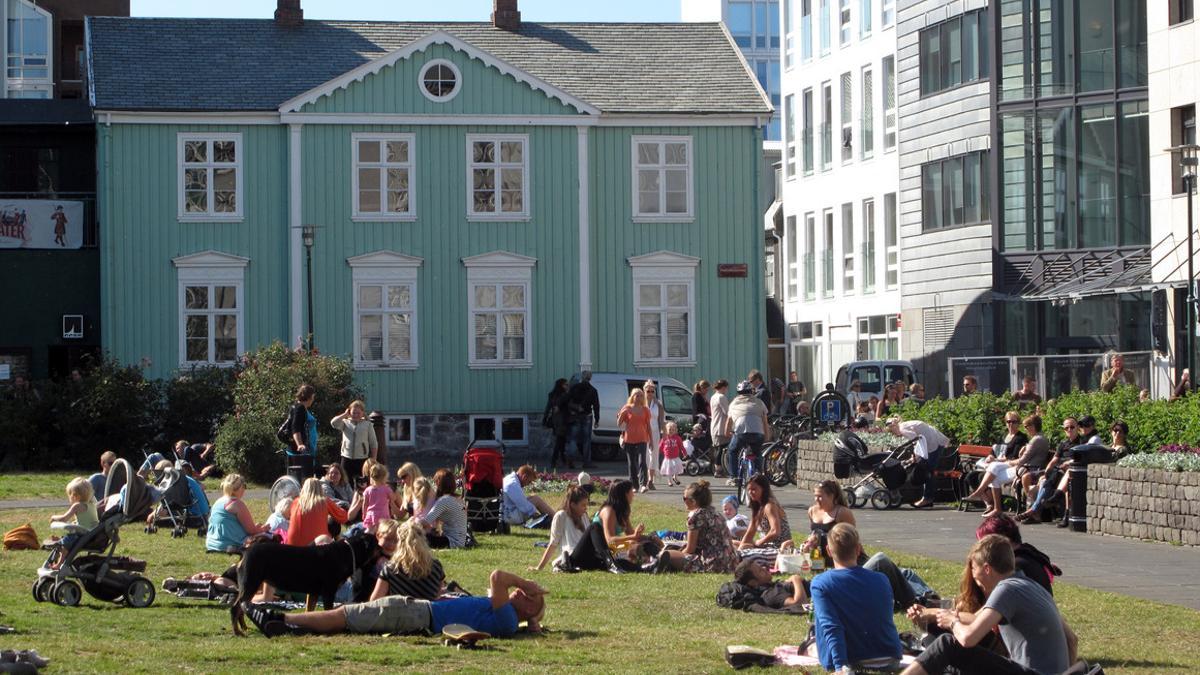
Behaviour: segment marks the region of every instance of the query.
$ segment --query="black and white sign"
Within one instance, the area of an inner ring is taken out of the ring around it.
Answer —
[[[62,335],[63,339],[82,339],[84,336],[84,326],[83,315],[62,315]]]

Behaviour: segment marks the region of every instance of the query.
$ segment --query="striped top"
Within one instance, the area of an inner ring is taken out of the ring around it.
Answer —
[[[420,579],[414,579],[406,575],[399,569],[389,563],[384,565],[380,578],[388,584],[388,595],[406,596],[431,601],[436,599],[440,594],[444,578],[443,568],[439,560],[434,558],[428,575]]]
[[[451,548],[461,548],[465,546],[468,528],[468,520],[465,506],[462,501],[451,495],[443,495],[437,499],[429,511],[422,519],[424,523],[430,525],[440,522],[442,526],[442,533],[448,540]]]

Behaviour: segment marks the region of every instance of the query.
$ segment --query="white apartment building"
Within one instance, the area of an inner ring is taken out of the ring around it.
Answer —
[[[1165,149],[1186,144],[1197,144],[1196,112],[1200,97],[1200,23],[1194,20],[1194,0],[1172,0],[1150,4],[1147,11],[1149,100],[1151,232],[1153,282],[1171,285],[1175,290],[1168,294],[1169,310],[1165,313],[1177,369],[1186,365],[1186,292],[1187,266],[1187,193],[1179,158]],[[1193,229],[1200,220],[1200,210],[1194,202]],[[1200,271],[1200,260],[1193,259],[1194,271]],[[1193,238],[1193,247],[1200,250],[1200,242]]]
[[[812,393],[832,380],[841,364],[863,358],[900,358],[900,252],[897,213],[899,176],[896,81],[896,0],[785,0],[783,8],[782,145],[783,254],[778,272],[782,279],[789,363]]]

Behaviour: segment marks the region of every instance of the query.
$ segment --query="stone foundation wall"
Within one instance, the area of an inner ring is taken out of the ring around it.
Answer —
[[[1088,480],[1087,528],[1090,533],[1106,534],[1179,544],[1200,545],[1200,472],[1176,472],[1120,467],[1109,464],[1089,465]]]
[[[448,414],[444,415],[415,415],[413,424],[415,441],[414,446],[398,446],[388,447],[384,456],[392,472],[406,461],[416,461],[424,469],[437,465],[454,467],[462,464],[462,456],[471,440],[470,415]],[[544,465],[549,459],[548,445],[553,431],[540,425],[540,414],[525,414],[528,445],[507,444],[505,457],[522,462],[531,459]],[[506,467],[513,463],[506,460]]]

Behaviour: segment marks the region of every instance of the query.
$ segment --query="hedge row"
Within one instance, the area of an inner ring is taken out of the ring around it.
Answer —
[[[1054,444],[1063,438],[1061,424],[1064,418],[1091,415],[1097,420],[1098,430],[1107,444],[1111,437],[1108,430],[1113,422],[1123,419],[1129,426],[1128,444],[1132,452],[1153,452],[1166,445],[1179,444],[1197,444],[1200,440],[1200,395],[1191,395],[1175,401],[1138,401],[1139,390],[1132,386],[1122,386],[1110,393],[1074,391],[1038,405],[1014,402],[1009,394],[999,395],[980,393],[954,399],[932,399],[919,406],[909,400],[896,408],[894,413],[905,419],[918,419],[928,422],[950,437],[955,444],[963,443],[988,445],[1001,442],[1005,434],[1003,419],[1006,412],[1014,409],[1024,415],[1038,412],[1043,420],[1043,431]]]

